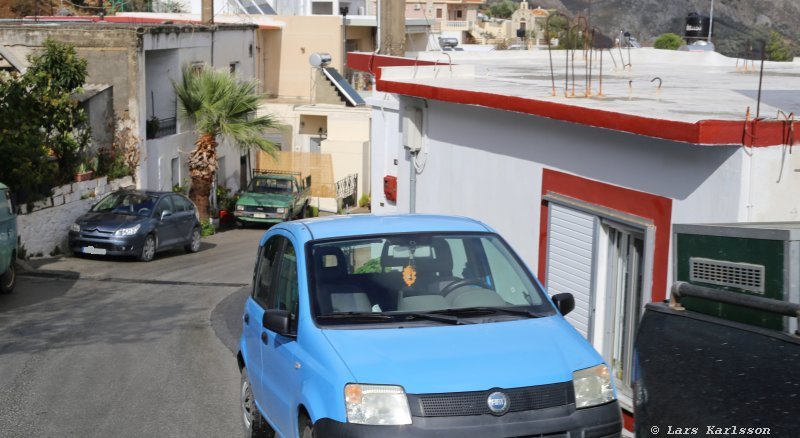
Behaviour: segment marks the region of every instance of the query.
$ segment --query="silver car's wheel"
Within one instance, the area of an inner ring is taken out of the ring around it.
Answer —
[[[271,438],[275,436],[275,433],[265,420],[257,408],[248,376],[246,367],[241,369],[241,384],[240,399],[242,411],[243,427],[244,436],[247,438]]]
[[[201,243],[201,233],[199,228],[194,228],[190,239],[190,243],[183,248],[190,253],[195,253],[199,251]]]
[[[151,261],[154,257],[156,252],[156,238],[151,234],[147,236],[146,235],[139,258],[140,261],[147,262]]]

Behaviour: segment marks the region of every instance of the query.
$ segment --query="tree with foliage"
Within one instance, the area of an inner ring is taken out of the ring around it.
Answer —
[[[771,61],[792,61],[794,56],[790,49],[779,33],[775,31],[771,31],[765,47],[766,55],[767,59]]]
[[[502,18],[506,19],[511,17],[514,12],[518,9],[518,4],[510,0],[503,0],[490,5],[488,11],[490,16],[497,18]]]
[[[576,26],[571,26],[571,23],[562,15],[551,16],[546,34],[550,40],[558,40],[557,49],[581,49],[584,47],[585,37],[583,31]]]
[[[654,43],[654,48],[659,49],[672,50],[676,50],[680,47],[685,44],[684,40],[678,35],[673,33],[664,33],[657,38]]]
[[[218,137],[230,141],[239,148],[246,149],[257,148],[273,155],[277,152],[276,146],[264,137],[267,130],[279,126],[272,115],[256,116],[260,96],[256,91],[256,82],[238,80],[234,75],[222,70],[214,70],[209,67],[195,69],[190,66],[184,66],[182,73],[182,80],[172,83],[178,98],[180,114],[193,121],[198,138],[195,143],[195,149],[189,154],[188,165],[191,178],[191,187],[189,195],[196,205],[202,220],[207,220],[209,211],[209,196],[218,164],[217,155]]]
[[[53,185],[69,182],[90,140],[90,132],[86,124],[86,115],[71,95],[79,91],[85,80],[87,68],[86,60],[77,56],[73,46],[47,39],[41,52],[28,57],[30,66],[24,75],[5,74],[0,79],[0,170],[0,179],[29,202],[47,192]],[[55,162],[49,159],[55,157]]]

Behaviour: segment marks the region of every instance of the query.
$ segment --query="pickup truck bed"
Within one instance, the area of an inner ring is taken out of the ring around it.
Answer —
[[[787,437],[800,435],[800,338],[791,334],[764,329],[685,310],[674,310],[666,303],[647,304],[639,329],[636,342],[635,397],[635,426],[637,437],[667,436],[669,428],[699,428],[692,435],[706,436],[712,434],[707,427],[722,428],[769,428],[769,436]],[[757,431],[745,429],[745,436],[755,436]],[[655,427],[661,432],[654,435]]]

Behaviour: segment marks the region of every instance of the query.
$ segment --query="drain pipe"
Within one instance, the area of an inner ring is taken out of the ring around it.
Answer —
[[[409,151],[410,157],[409,166],[410,164],[409,195],[409,213],[416,213],[416,194],[417,172],[415,164],[417,155],[417,152]]]

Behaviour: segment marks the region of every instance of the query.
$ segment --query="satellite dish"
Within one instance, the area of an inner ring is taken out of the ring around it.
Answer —
[[[312,53],[309,58],[309,62],[312,67],[322,68],[330,64],[332,58],[330,54],[326,53]]]

